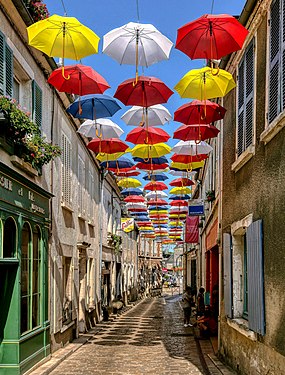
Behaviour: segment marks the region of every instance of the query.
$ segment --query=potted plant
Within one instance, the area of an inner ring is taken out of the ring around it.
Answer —
[[[118,235],[114,234],[112,234],[112,244],[114,247],[116,253],[118,253],[120,251],[122,242],[122,237]]]
[[[35,23],[36,22],[47,18],[50,16],[47,8],[46,4],[41,1],[43,0],[27,0],[26,3],[27,8]]]
[[[206,201],[211,202],[212,202],[216,199],[215,195],[215,191],[213,190],[208,190],[210,191],[206,191]]]

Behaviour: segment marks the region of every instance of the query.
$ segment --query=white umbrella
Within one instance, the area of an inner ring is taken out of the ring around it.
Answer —
[[[111,120],[109,119],[104,118],[100,118],[93,121],[94,120],[87,120],[82,124],[81,125],[77,131],[79,133],[86,136],[86,137],[95,138],[107,139],[110,138],[118,138],[125,132],[118,125]]]
[[[196,172],[197,171],[185,172],[187,171],[177,170],[178,171],[174,170],[170,170],[168,173],[174,176],[186,178],[189,178],[191,176],[195,176]]]
[[[172,148],[172,152],[179,154],[185,155],[189,155],[206,154],[210,153],[213,149],[209,144],[203,141],[197,144],[195,141],[180,141]]]
[[[152,126],[157,126],[162,125],[172,120],[172,117],[170,113],[167,108],[160,104],[156,104],[147,108],[139,106],[134,106],[124,113],[121,118],[127,125],[131,125],[138,126],[145,124]]]
[[[126,208],[147,208],[147,205],[146,204],[142,202],[138,202],[134,203],[133,202],[129,202],[125,204]]]
[[[161,198],[168,197],[168,195],[164,192],[162,191],[158,191],[154,192],[152,191],[148,193],[144,196],[148,199],[157,198]]]

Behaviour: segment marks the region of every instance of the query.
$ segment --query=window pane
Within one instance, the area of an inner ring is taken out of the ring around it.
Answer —
[[[30,299],[29,292],[29,282],[30,264],[29,266],[30,260],[30,253],[29,249],[31,237],[30,230],[28,224],[24,224],[22,231],[22,235],[21,258],[21,334],[29,329],[29,303]]]
[[[8,258],[15,257],[16,255],[16,226],[14,221],[12,218],[8,218],[5,222],[4,227],[3,249],[3,256],[4,258]]]

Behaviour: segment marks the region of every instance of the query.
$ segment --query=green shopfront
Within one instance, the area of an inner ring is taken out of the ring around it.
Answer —
[[[49,214],[49,202],[51,195],[40,187],[25,178],[0,162],[0,375],[7,375],[22,374],[50,354],[48,310],[48,236]]]

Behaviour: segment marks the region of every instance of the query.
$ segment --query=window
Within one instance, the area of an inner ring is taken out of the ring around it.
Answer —
[[[64,295],[63,302],[63,318],[62,320],[63,324],[68,324],[72,319],[72,283],[73,279],[72,270],[72,258],[68,257],[63,257],[62,260],[62,281],[63,297]]]
[[[93,170],[89,169],[88,186],[89,199],[88,208],[88,213],[89,219],[93,221],[94,217],[94,193],[95,189],[94,184],[94,177]]]
[[[40,308],[41,290],[40,286],[41,254],[41,237],[39,228],[37,226],[32,235],[30,226],[26,223],[25,223],[22,230],[21,247],[21,333],[24,333],[40,325],[41,321],[40,316]]]
[[[86,299],[87,305],[90,309],[91,308],[95,307],[95,274],[94,259],[92,258],[88,258],[87,265],[87,282]]]
[[[7,95],[11,97],[13,97],[13,53],[9,46],[6,44],[6,40],[4,35],[0,32],[0,95]]]
[[[42,122],[42,91],[35,81],[32,81],[32,115],[33,121],[37,124],[39,128],[41,128]]]
[[[17,231],[15,221],[11,218],[7,218],[4,225],[3,247],[3,257],[6,258],[11,258],[16,257],[16,241]]]
[[[62,134],[62,138],[61,145],[62,153],[61,158],[62,162],[61,175],[62,197],[63,202],[68,204],[69,206],[72,202],[71,195],[71,143],[67,137],[63,132]]]
[[[248,320],[248,328],[263,335],[265,334],[265,313],[263,267],[263,241],[262,220],[252,222],[252,217],[249,216],[240,221],[232,225],[232,235],[225,233],[223,237],[224,277],[224,298],[225,314],[231,318],[244,318]]]
[[[80,214],[84,215],[85,213],[85,201],[84,197],[85,189],[85,163],[82,157],[80,156],[78,156],[78,209]]]
[[[239,156],[253,143],[254,129],[253,114],[254,116],[254,41],[253,39],[247,48],[241,61],[238,68],[238,96],[237,139],[237,156]]]

